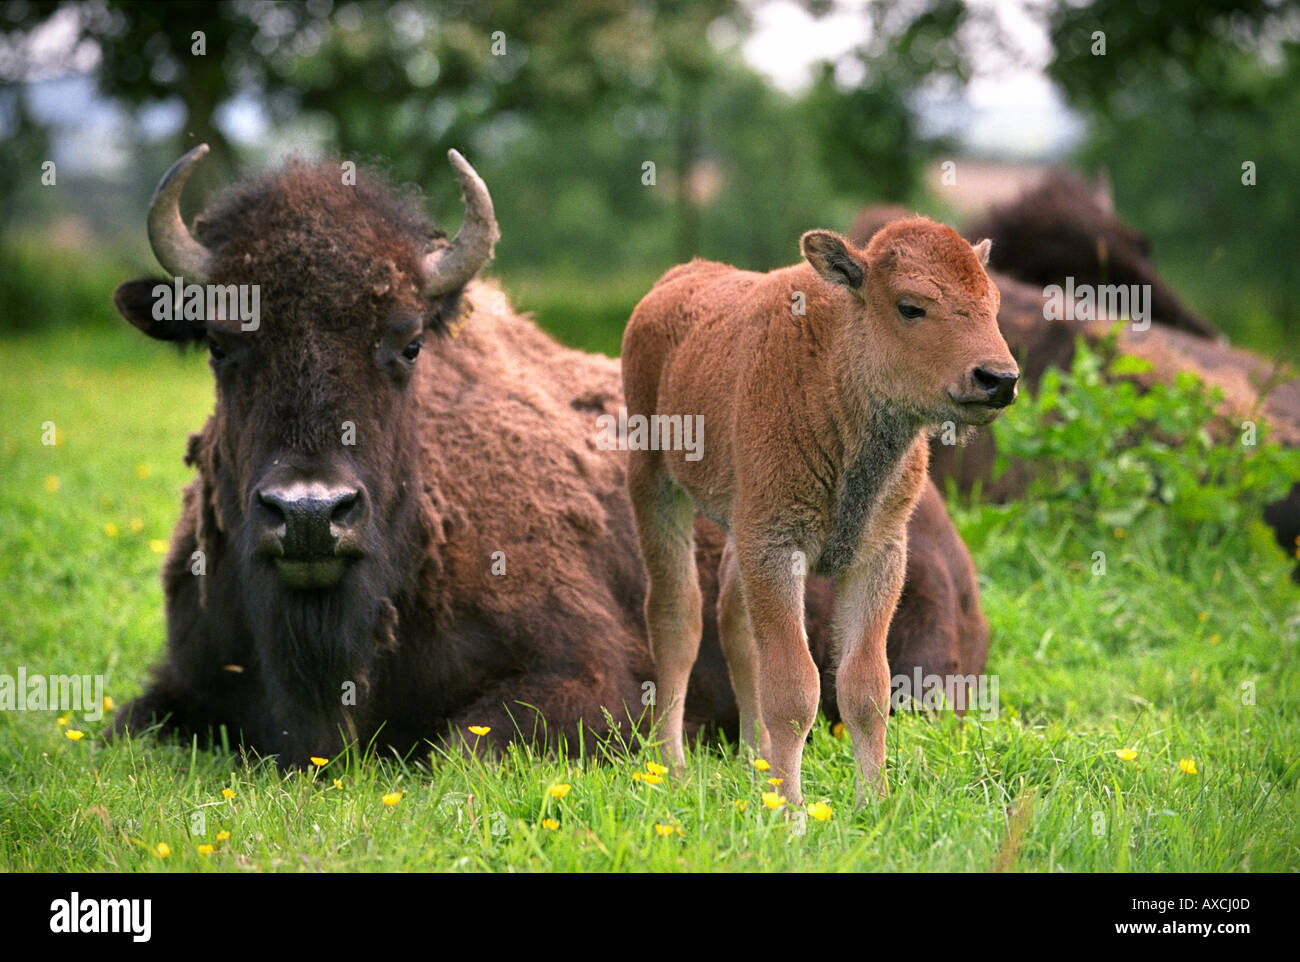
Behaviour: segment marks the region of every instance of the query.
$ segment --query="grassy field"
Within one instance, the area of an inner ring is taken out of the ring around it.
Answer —
[[[7,871],[476,870],[810,870],[1293,871],[1300,868],[1300,679],[1296,662],[1300,590],[1288,582],[1286,562],[1258,523],[1218,534],[1147,511],[1128,528],[1090,526],[1044,503],[958,508],[956,520],[976,559],[993,640],[989,670],[999,678],[1000,712],[988,720],[895,716],[889,735],[890,797],[855,811],[850,745],[819,723],[806,756],[805,791],[833,811],[826,821],[764,808],[766,777],[722,745],[693,752],[689,774],[657,783],[632,775],[659,759],[653,746],[624,746],[614,764],[588,765],[520,754],[496,764],[439,758],[402,761],[340,758],[313,772],[287,775],[232,754],[145,742],[104,744],[107,722],[36,711],[0,711],[0,868]],[[158,569],[188,473],[180,461],[186,434],[200,426],[212,402],[206,365],[134,336],[124,325],[4,339],[0,355],[0,672],[105,674],[108,694],[118,705],[138,693],[165,637]],[[45,422],[55,422],[57,445],[41,444]],[[1107,552],[1106,574],[1095,574],[1095,550]]]

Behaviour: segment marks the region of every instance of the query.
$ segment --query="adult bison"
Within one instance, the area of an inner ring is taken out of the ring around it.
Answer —
[[[205,147],[183,157],[161,181],[149,214],[150,243],[167,275],[219,291],[258,284],[260,315],[254,324],[213,316],[171,320],[152,278],[120,285],[114,301],[127,320],[154,339],[208,345],[216,387],[216,409],[189,443],[186,461],[196,469],[163,570],[169,648],[145,693],[120,711],[113,730],[139,730],[156,720],[166,729],[207,738],[223,725],[246,745],[295,765],[354,740],[398,751],[460,737],[468,725],[490,725],[486,746],[521,737],[574,750],[616,726],[642,724],[652,672],[642,613],[645,589],[624,482],[625,454],[598,446],[597,419],[621,404],[617,362],[562,347],[513,310],[501,290],[476,278],[499,234],[486,187],[459,154],[450,153],[466,199],[466,222],[453,241],[429,227],[416,202],[366,171],[344,186],[337,166],[297,163],[225,190],[188,232],[176,208],[183,185]],[[899,672],[982,672],[988,640],[969,557],[931,486],[916,515],[910,585],[889,642]],[[737,732],[735,707],[712,616],[722,532],[702,524],[698,536],[706,631],[687,706],[688,732],[718,726]],[[809,589],[809,631],[821,664],[827,664],[829,586],[815,582]]]

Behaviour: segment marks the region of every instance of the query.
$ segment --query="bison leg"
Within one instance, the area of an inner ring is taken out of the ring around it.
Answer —
[[[765,550],[738,537],[736,548],[746,602],[758,653],[758,686],[762,720],[769,732],[773,776],[783,778],[779,791],[794,804],[802,804],[801,763],[804,744],[815,718],[819,697],[819,675],[808,646],[803,620],[804,580],[790,562],[793,550]]]
[[[862,804],[870,792],[883,797],[888,790],[885,769],[886,730],[889,707],[890,679],[886,650],[888,630],[903,587],[907,555],[905,532],[899,540],[884,545],[863,557],[840,579],[833,626],[837,648],[841,653],[837,674],[837,699],[840,713],[850,732],[860,776],[859,800]]]
[[[663,718],[663,737],[669,764],[677,771],[684,769],[683,722],[688,679],[698,653],[702,632],[702,600],[694,557],[694,507],[687,494],[660,473],[657,452],[633,452],[629,462],[629,491],[648,580],[645,607],[649,644],[657,675],[656,703],[658,716]]]
[[[728,539],[719,567],[719,588],[717,606],[719,638],[725,657],[739,712],[741,737],[745,746],[765,758],[771,751],[770,737],[761,715],[759,697],[758,654],[735,557],[734,541]]]

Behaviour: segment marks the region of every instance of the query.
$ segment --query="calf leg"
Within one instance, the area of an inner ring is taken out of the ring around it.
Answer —
[[[890,679],[886,651],[888,628],[902,590],[906,565],[906,532],[898,539],[881,546],[860,559],[840,580],[834,620],[835,640],[841,653],[837,674],[837,699],[841,715],[851,735],[860,778],[859,801],[864,803],[868,792],[883,797],[888,790],[885,769],[886,732],[890,690]]]
[[[717,606],[720,643],[727,661],[729,673],[739,712],[741,736],[744,744],[765,758],[771,750],[769,734],[761,716],[759,695],[758,654],[735,556],[734,540],[729,539],[724,549],[719,568],[719,589]]]
[[[655,695],[656,715],[663,719],[663,737],[670,766],[679,771],[684,768],[683,721],[688,680],[698,652],[702,631],[702,599],[694,560],[693,505],[684,491],[656,469],[656,463],[634,451],[629,461],[629,487],[639,541],[648,578],[645,610],[650,650],[655,663],[657,686]]]
[[[793,804],[802,804],[801,763],[804,744],[814,721],[819,697],[819,675],[808,647],[803,621],[804,576],[795,573],[790,551],[766,551],[737,539],[737,552],[746,604],[756,643],[758,658],[758,686],[762,720],[770,735],[772,776],[784,779],[778,790]]]

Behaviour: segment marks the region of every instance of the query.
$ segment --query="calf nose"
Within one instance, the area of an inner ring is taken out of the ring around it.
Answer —
[[[266,533],[278,540],[284,556],[291,558],[334,555],[341,539],[356,531],[364,515],[364,498],[361,491],[353,488],[316,485],[295,485],[287,487],[268,487],[258,491],[257,500],[264,510],[264,526]]]
[[[988,404],[995,407],[1004,407],[1012,403],[1016,397],[1016,387],[1018,380],[1018,373],[1006,373],[993,371],[983,368],[976,368],[972,373],[977,390],[986,394]]]

